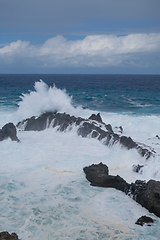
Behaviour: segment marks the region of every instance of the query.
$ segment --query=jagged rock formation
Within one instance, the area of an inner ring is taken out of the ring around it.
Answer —
[[[98,163],[100,164],[93,164],[90,166],[84,167],[83,169],[86,175],[87,180],[91,183],[92,186],[96,186],[110,188],[114,188],[122,191],[129,196],[133,198],[136,202],[140,204],[144,207],[149,210],[149,212],[153,213],[157,216],[160,217],[160,183],[159,181],[151,180],[146,183],[145,181],[137,180],[133,183],[129,184],[124,179],[119,176],[115,176],[109,175],[108,167],[104,164],[102,163]]]
[[[7,124],[2,127],[2,129],[0,129],[0,141],[2,141],[8,138],[9,138],[13,141],[15,141],[19,142],[19,138],[18,140],[16,128],[13,123],[9,123]]]
[[[18,240],[19,239],[16,233],[12,233],[11,235],[7,232],[0,232],[0,240]]]
[[[24,120],[18,123],[17,126],[20,129],[26,131],[40,131],[50,127],[57,128],[57,131],[68,131],[75,127],[77,128],[77,133],[79,136],[86,137],[95,138],[103,143],[103,144],[108,145],[112,145],[116,143],[120,143],[121,145],[122,146],[127,148],[128,149],[133,149],[133,148],[137,149],[139,153],[147,159],[152,155],[155,154],[154,150],[142,144],[140,144],[134,141],[129,137],[125,136],[122,136],[114,132],[111,125],[109,124],[105,124],[102,120],[100,114],[94,115],[96,114],[92,114],[88,119],[85,119],[80,117],[70,116],[69,114],[63,113],[45,113],[38,117],[34,116],[30,118]]]

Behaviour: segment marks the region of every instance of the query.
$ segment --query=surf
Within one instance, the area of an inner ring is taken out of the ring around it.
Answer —
[[[0,231],[6,230],[10,232],[16,232],[20,238],[26,240],[33,239],[37,240],[41,239],[45,240],[74,238],[79,239],[101,239],[106,238],[129,239],[158,239],[159,235],[159,219],[126,196],[119,192],[113,189],[102,189],[90,186],[83,173],[83,167],[101,162],[108,165],[111,174],[121,176],[127,181],[131,183],[137,179],[146,180],[153,179],[160,180],[159,157],[159,139],[155,136],[160,134],[159,120],[159,116],[154,114],[146,116],[117,112],[99,111],[99,109],[82,108],[82,102],[75,104],[74,99],[74,95],[68,93],[69,91],[56,87],[56,85],[49,86],[41,80],[34,84],[34,88],[27,93],[22,94],[17,108],[1,112],[0,121],[1,128],[6,123],[12,121],[16,124],[23,119],[35,116],[37,117],[46,112],[64,112],[68,113],[72,116],[87,118],[92,114],[96,114],[100,112],[103,122],[107,124],[111,124],[113,128],[122,126],[124,135],[130,136],[137,141],[141,141],[155,148],[158,153],[156,157],[147,160],[139,155],[135,149],[128,150],[122,147],[118,144],[111,146],[105,146],[95,139],[78,137],[74,127],[71,131],[60,132],[53,128],[48,128],[42,131],[18,131],[18,136],[21,142],[20,143],[14,142],[8,139],[0,143],[1,176],[0,189],[1,208]],[[141,215],[148,215],[156,219],[156,224],[150,228],[136,226],[135,222]],[[133,172],[132,166],[135,164],[145,164],[142,174]],[[90,89],[90,96],[93,92]]]

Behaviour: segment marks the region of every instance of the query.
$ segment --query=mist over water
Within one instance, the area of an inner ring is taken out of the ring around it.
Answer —
[[[107,164],[112,175],[119,175],[129,182],[133,182],[137,179],[147,180],[151,179],[160,180],[160,157],[160,140],[155,136],[160,134],[158,107],[159,107],[159,92],[155,93],[155,89],[146,93],[146,89],[140,92],[141,98],[137,97],[133,102],[129,102],[136,94],[132,87],[129,95],[129,90],[124,89],[124,81],[121,87],[104,88],[104,79],[99,76],[99,81],[91,80],[91,76],[85,84],[79,81],[80,76],[74,77],[78,83],[73,82],[73,75],[69,83],[69,77],[65,86],[57,87],[60,81],[56,85],[52,75],[52,83],[48,84],[42,80],[35,81],[32,87],[22,86],[19,80],[18,84],[20,93],[10,90],[10,94],[6,95],[0,106],[0,128],[9,121],[15,124],[20,120],[33,116],[38,116],[47,111],[53,111],[65,112],[77,116],[88,118],[91,114],[100,112],[102,119],[106,124],[110,123],[113,128],[122,126],[126,136],[131,136],[133,140],[141,142],[155,149],[157,153],[155,157],[147,160],[139,155],[136,150],[127,150],[119,145],[108,147],[95,139],[79,137],[74,129],[72,131],[60,132],[50,128],[40,132],[32,131],[28,132],[18,131],[19,144],[8,139],[0,143],[0,161],[1,165],[0,184],[0,231],[16,232],[21,240],[32,239],[36,240],[65,239],[135,239],[159,239],[160,230],[160,219],[150,213],[124,194],[114,189],[106,189],[90,186],[83,172],[83,167],[100,162]],[[135,221],[142,215],[150,216],[156,220],[155,224],[151,227],[135,225]],[[139,174],[132,171],[133,164],[145,165],[143,173]],[[120,105],[122,98],[125,104]],[[153,106],[153,114],[149,113]],[[84,110],[81,106],[88,107]],[[65,81],[63,76],[61,82]],[[153,95],[151,99],[147,96]],[[108,110],[112,107],[112,111]]]

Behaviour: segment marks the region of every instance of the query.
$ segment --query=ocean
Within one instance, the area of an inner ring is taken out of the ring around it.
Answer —
[[[21,240],[59,240],[66,239],[83,240],[119,239],[126,240],[155,240],[160,238],[160,219],[137,203],[133,199],[121,192],[114,189],[96,187],[90,186],[83,171],[83,167],[102,162],[108,166],[110,174],[119,175],[130,183],[138,179],[147,181],[151,179],[160,181],[160,75],[92,75],[18,74],[0,74],[0,128],[10,121],[16,124],[24,119],[44,113],[53,111],[64,112],[77,117],[87,118],[94,113],[99,113],[106,124],[111,124],[116,133],[118,127],[123,126],[123,135],[129,136],[135,141],[145,144],[156,151],[156,156],[149,158],[141,157],[135,149],[128,150],[117,144],[110,146],[104,145],[96,139],[79,137],[75,130],[60,132],[53,128],[49,128],[42,131],[21,131],[17,129],[17,133],[20,143],[14,142],[9,139],[0,142],[0,231],[16,232]],[[135,225],[136,220],[143,215],[149,216],[156,220],[152,227]],[[133,165],[144,165],[142,173],[133,172]]]

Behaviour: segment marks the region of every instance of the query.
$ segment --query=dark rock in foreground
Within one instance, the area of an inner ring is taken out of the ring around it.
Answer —
[[[87,180],[90,181],[92,186],[104,186],[104,183],[107,177],[108,177],[109,171],[107,166],[102,163],[97,164],[99,165],[92,164],[92,165],[88,167],[84,167],[83,170],[85,172]]]
[[[129,184],[124,179],[117,175],[117,176],[108,175],[108,168],[105,164],[101,163],[97,164],[92,164],[91,166],[85,167],[83,169],[86,175],[87,180],[90,181],[90,182],[92,186],[96,186],[110,188],[114,188],[118,190],[120,190],[124,192],[131,197],[138,203],[142,205],[144,207],[149,210],[149,212],[153,213],[157,216],[160,217],[160,183],[159,181],[151,180],[146,183],[145,181],[137,180],[133,183]]]
[[[145,145],[134,142],[131,138],[126,136],[122,136],[114,132],[111,125],[109,124],[105,124],[102,120],[100,114],[94,115],[96,114],[92,114],[88,119],[85,119],[80,117],[70,116],[69,114],[63,113],[45,113],[38,117],[32,117],[24,120],[18,123],[17,126],[20,129],[26,131],[39,131],[43,130],[47,128],[56,128],[58,132],[59,131],[69,131],[73,128],[77,127],[77,134],[82,137],[86,137],[95,138],[103,143],[103,144],[108,145],[112,145],[118,143],[122,146],[128,149],[137,149],[138,152],[147,159],[152,155],[156,153],[153,150],[146,146]]]
[[[0,129],[0,141],[2,141],[8,138],[9,138],[13,141],[15,141],[19,142],[19,138],[18,140],[16,128],[13,123],[9,123],[7,124],[2,127],[2,129]]]
[[[0,232],[0,240],[18,240],[18,237],[16,233],[12,233],[11,235],[7,232]]]
[[[147,183],[143,181],[139,180],[136,180],[134,184],[133,182],[130,186],[130,193],[133,197],[133,199],[144,207],[149,210],[149,212],[153,213],[157,216],[160,217],[160,182],[158,181],[153,180],[149,180]]]
[[[150,217],[145,216],[141,216],[135,223],[135,224],[143,226],[144,225],[151,226],[151,224],[152,224],[156,221]]]
[[[83,169],[84,173],[85,172],[87,180],[90,181],[92,186],[106,187],[110,188],[114,188],[118,190],[120,190],[124,192],[128,191],[129,185],[125,180],[118,175],[116,176],[109,175],[108,167],[104,164],[102,163],[98,163],[100,164],[92,164],[91,166],[85,167]]]

